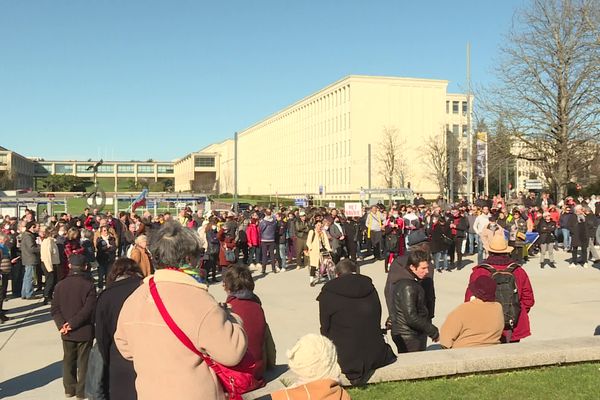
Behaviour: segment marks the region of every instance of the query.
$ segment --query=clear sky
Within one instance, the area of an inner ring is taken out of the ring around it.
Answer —
[[[171,160],[226,138],[303,97],[349,74],[384,75],[444,79],[450,81],[449,92],[465,91],[466,42],[470,41],[472,48],[472,79],[475,86],[493,81],[493,65],[504,36],[509,30],[515,10],[524,0],[392,1],[317,0],[289,1],[282,0],[170,1],[138,0],[44,0],[32,1],[0,0],[0,145],[28,156],[63,159],[107,158],[124,160],[141,159]]]

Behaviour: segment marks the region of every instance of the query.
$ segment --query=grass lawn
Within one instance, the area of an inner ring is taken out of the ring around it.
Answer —
[[[546,400],[559,399],[600,399],[600,362],[574,365],[551,367],[486,375],[477,375],[449,378],[439,378],[427,380],[383,383],[360,388],[349,389],[352,400],[401,399],[419,400],[450,399],[462,400],[475,399],[479,400],[490,399],[542,399]]]

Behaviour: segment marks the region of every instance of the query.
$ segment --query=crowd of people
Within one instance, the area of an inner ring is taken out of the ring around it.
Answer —
[[[343,209],[313,208],[299,209],[253,207],[240,213],[181,209],[176,216],[128,213],[113,214],[87,209],[80,215],[38,216],[29,209],[22,218],[4,215],[0,237],[0,321],[9,320],[3,308],[10,284],[12,297],[51,302],[51,312],[64,346],[63,381],[66,395],[79,398],[144,399],[167,398],[222,399],[229,389],[220,382],[211,363],[227,366],[244,365],[251,378],[245,391],[263,386],[265,371],[275,366],[275,346],[260,299],[254,292],[253,272],[265,275],[269,265],[271,273],[307,268],[310,286],[326,280],[318,296],[320,333],[304,337],[287,353],[290,367],[299,377],[296,387],[312,393],[337,393],[339,398],[350,398],[339,385],[340,372],[354,385],[364,385],[376,369],[396,361],[396,354],[383,338],[389,329],[398,354],[426,350],[428,338],[446,348],[480,346],[519,341],[531,335],[528,314],[535,302],[532,285],[522,264],[539,253],[541,266],[556,267],[554,254],[561,249],[571,254],[570,267],[589,267],[598,257],[600,198],[567,198],[556,205],[546,193],[536,196],[528,195],[509,207],[501,196],[481,196],[471,205],[465,200],[452,204],[441,200],[428,204],[420,194],[409,205],[367,206],[361,216],[346,216]],[[464,303],[451,312],[439,330],[432,322],[435,314],[434,275],[463,267],[463,256],[476,255],[477,262],[466,285]],[[388,318],[382,328],[383,310],[371,279],[359,273],[366,260],[382,260],[387,279],[384,291]],[[89,360],[101,360],[99,384],[85,386]],[[227,296],[226,305],[219,304],[206,289],[220,280]],[[273,394],[273,398],[293,398],[293,389]],[[170,384],[167,388],[158,377],[167,374]]]

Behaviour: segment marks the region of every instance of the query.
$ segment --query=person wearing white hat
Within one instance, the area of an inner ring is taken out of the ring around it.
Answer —
[[[340,385],[341,370],[337,360],[337,353],[334,344],[324,336],[315,334],[307,334],[298,340],[295,346],[286,353],[289,360],[288,364],[291,371],[297,375],[298,379],[291,387],[271,393],[272,400],[298,400],[302,399],[323,400],[350,400],[350,396]]]

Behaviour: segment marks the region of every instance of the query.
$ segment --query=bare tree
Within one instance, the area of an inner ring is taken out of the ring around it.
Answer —
[[[444,194],[447,183],[448,169],[448,154],[446,145],[439,135],[431,135],[424,143],[421,149],[425,166],[431,172],[427,175],[427,179],[438,185],[438,190],[440,195]]]
[[[496,113],[496,118],[504,121],[517,138],[525,144],[526,152],[517,156],[523,159],[543,162],[545,175],[559,198],[563,198],[568,183],[585,174],[596,148],[595,144],[600,136],[600,18],[600,0],[532,0],[530,7],[521,11],[517,14],[513,30],[509,33],[506,46],[501,49],[502,58],[497,70],[500,85],[493,92],[490,110]]]
[[[376,157],[379,167],[379,173],[383,178],[387,188],[394,188],[396,183],[400,186],[404,187],[407,177],[407,168],[406,163],[402,156],[402,151],[406,141],[400,137],[398,129],[394,127],[384,127],[381,141],[380,141]]]

